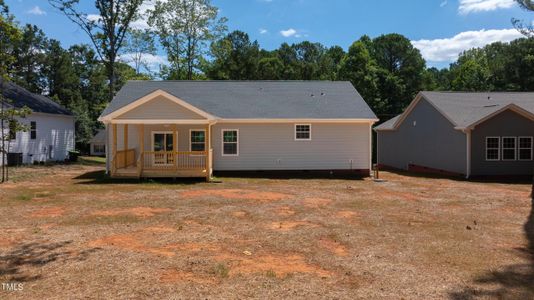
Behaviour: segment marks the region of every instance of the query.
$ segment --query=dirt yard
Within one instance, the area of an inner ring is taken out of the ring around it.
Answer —
[[[117,299],[161,298],[196,299],[249,298],[354,299],[358,298],[419,299],[449,298],[456,299],[487,298],[534,299],[534,214],[531,210],[530,185],[475,182],[408,176],[383,172],[384,183],[363,180],[222,178],[222,183],[186,182],[117,182],[106,179],[100,166],[78,165],[14,169],[13,182],[0,186],[0,283],[23,283],[14,291],[0,290],[0,299]]]

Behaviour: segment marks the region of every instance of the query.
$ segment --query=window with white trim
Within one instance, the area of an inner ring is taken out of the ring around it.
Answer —
[[[104,153],[105,151],[105,144],[94,144],[93,147],[93,152],[96,153]]]
[[[205,151],[206,147],[206,134],[205,130],[191,130],[190,133],[190,151],[197,151],[201,152]]]
[[[519,161],[520,160],[532,160],[533,158],[533,137],[519,137],[518,150]]]
[[[311,140],[311,125],[307,124],[296,124],[295,127],[295,140]]]
[[[30,124],[30,138],[31,140],[35,140],[37,136],[37,126],[35,121],[31,121]]]
[[[238,156],[239,151],[238,148],[239,139],[238,134],[238,130],[223,130],[222,133],[223,152],[223,156]]]
[[[500,158],[500,138],[498,137],[486,137],[486,160],[489,161],[498,161]]]
[[[516,160],[517,146],[517,138],[515,137],[502,137],[502,160],[505,161],[512,161]]]

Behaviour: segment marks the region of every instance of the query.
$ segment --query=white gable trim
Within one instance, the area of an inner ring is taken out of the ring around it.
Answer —
[[[105,123],[109,123],[114,119],[150,101],[155,99],[160,96],[172,101],[181,106],[209,120],[215,120],[216,117],[198,108],[179,98],[160,89],[159,89],[119,109],[105,116],[100,117],[98,120]]]
[[[392,129],[387,129],[390,130],[396,130],[413,110],[422,99],[426,100],[431,106],[435,109],[452,124],[456,128],[457,124],[449,118],[450,117],[446,114],[431,101],[425,97],[422,93],[418,93],[416,97],[410,104],[407,108],[401,115],[398,120],[394,124]]]
[[[497,111],[492,113],[481,119],[471,124],[465,128],[456,127],[456,129],[473,129],[478,125],[485,122],[490,119],[506,111],[510,110],[517,113],[522,116],[526,118],[534,121],[534,114],[512,103],[512,104],[507,105]]]

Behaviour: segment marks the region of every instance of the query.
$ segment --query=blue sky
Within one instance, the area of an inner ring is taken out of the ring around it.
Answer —
[[[372,37],[394,32],[405,35],[420,49],[429,66],[444,67],[454,60],[460,51],[498,41],[510,41],[520,36],[512,27],[510,19],[516,17],[530,22],[534,21],[534,13],[528,13],[519,9],[513,0],[384,0],[380,1],[352,0],[212,0],[213,4],[220,8],[220,15],[227,17],[229,30],[239,29],[248,33],[252,39],[257,39],[263,48],[274,49],[284,42],[293,43],[305,40],[319,42],[327,46],[339,45],[346,49],[362,35],[366,34]],[[12,12],[21,23],[31,23],[40,26],[48,36],[60,40],[66,47],[76,43],[89,42],[86,36],[76,26],[50,6],[46,0],[5,0]],[[94,12],[91,0],[81,0],[88,12]]]

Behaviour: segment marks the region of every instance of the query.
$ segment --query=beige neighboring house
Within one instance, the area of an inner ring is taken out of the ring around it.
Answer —
[[[112,177],[210,177],[213,172],[274,171],[301,171],[346,172],[369,175],[371,167],[372,151],[372,126],[378,119],[350,82],[303,81],[129,81],[119,92],[98,119],[105,124],[107,132],[107,170]]]
[[[106,152],[106,131],[103,129],[98,131],[96,135],[90,140],[90,155],[93,156],[105,156]]]

